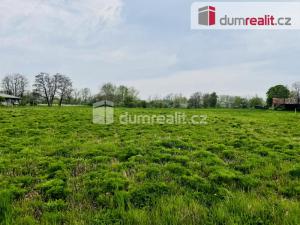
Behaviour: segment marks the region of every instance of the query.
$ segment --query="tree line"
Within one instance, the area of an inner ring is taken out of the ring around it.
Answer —
[[[239,97],[241,96],[219,95],[215,92],[209,93],[195,92],[188,98],[180,94],[172,94],[162,97],[151,97],[147,100],[140,100],[139,93],[134,87],[128,87],[124,85],[117,86],[111,83],[106,83],[101,86],[97,94],[93,94],[89,88],[78,89],[74,88],[71,78],[66,75],[58,73],[53,75],[46,73],[41,73],[36,75],[31,90],[28,79],[23,74],[11,74],[4,77],[1,82],[1,92],[22,98],[21,105],[30,105],[45,104],[50,107],[54,104],[60,106],[64,104],[83,105],[91,105],[98,101],[105,100],[109,100],[114,102],[116,106],[125,107],[161,108],[213,108],[217,107],[226,108],[241,108],[268,107],[272,107],[272,98],[293,98],[297,100],[298,104],[300,103],[300,82],[295,82],[290,89],[283,85],[277,85],[270,88],[266,94],[266,101],[262,98],[257,96],[249,98]]]
[[[91,105],[97,101],[106,100],[113,101],[117,106],[132,107],[137,107],[138,97],[138,91],[132,87],[127,87],[123,85],[119,86],[114,85],[111,83],[107,83],[101,86],[100,90],[96,95],[92,95],[90,88],[77,89],[73,87],[73,83],[70,77],[59,73],[52,75],[45,73],[41,73],[36,76],[30,91],[29,80],[22,74],[11,74],[4,77],[1,82],[1,92],[10,95],[16,96],[21,98],[21,105],[28,105],[47,104],[50,108],[54,104],[61,106],[63,104],[86,105]]]

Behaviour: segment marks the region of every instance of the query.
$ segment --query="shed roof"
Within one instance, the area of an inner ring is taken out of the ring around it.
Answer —
[[[1,93],[0,92],[0,97],[7,99],[21,99],[18,97],[14,96]]]

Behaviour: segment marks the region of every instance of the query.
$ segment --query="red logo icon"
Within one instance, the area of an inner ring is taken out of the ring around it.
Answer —
[[[199,8],[198,13],[198,22],[200,25],[204,25],[208,26],[215,25],[215,20],[216,22],[215,15],[215,7],[211,6],[204,6],[206,7]]]

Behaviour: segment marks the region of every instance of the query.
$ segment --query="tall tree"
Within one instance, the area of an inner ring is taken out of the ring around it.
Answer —
[[[188,107],[191,108],[201,108],[202,106],[202,93],[198,92],[197,92],[193,94],[192,94],[188,101]]]
[[[100,89],[100,91],[99,96],[98,94],[100,100],[107,100],[112,101],[114,102],[115,100],[116,86],[111,83],[105,83]]]
[[[54,78],[58,79],[57,80],[57,93],[59,97],[59,106],[61,106],[64,99],[71,95],[72,89],[72,82],[70,78],[65,75],[59,74],[59,73],[55,75],[54,74]]]
[[[203,97],[203,106],[204,108],[208,108],[210,105],[210,94],[204,94]]]
[[[203,97],[203,107],[205,108],[212,107],[216,107],[218,98],[217,94],[214,92],[210,94],[204,94]]]
[[[249,103],[248,99],[240,97],[241,96],[236,96],[234,100],[234,103],[233,104],[235,108],[248,108],[249,104]]]
[[[24,75],[18,74],[13,74],[5,76],[2,80],[2,87],[5,93],[19,97],[23,97],[25,92],[28,85],[28,81],[26,77]]]
[[[124,106],[126,97],[127,97],[129,89],[128,91],[128,87],[127,87],[123,85],[122,85],[116,88],[116,100],[115,98],[116,104],[118,104]]]
[[[257,96],[254,97],[249,100],[249,105],[252,109],[253,108],[256,106],[263,106],[264,104],[264,103],[263,99]]]
[[[131,87],[129,87],[126,95],[124,101],[124,106],[129,107],[133,107],[135,104],[135,102],[138,98],[138,92],[135,88]]]
[[[97,96],[98,100],[108,100],[113,101],[116,105],[123,106],[131,107],[135,105],[135,102],[138,98],[138,92],[135,88],[131,87],[127,87],[123,85],[119,86],[116,86],[111,83],[106,83],[101,87],[100,92]]]
[[[267,104],[268,106],[272,106],[273,100],[273,98],[288,98],[290,94],[290,92],[288,88],[286,86],[282,85],[278,85],[271,87],[267,92]]]
[[[80,93],[82,101],[86,104],[90,102],[91,98],[91,90],[88,88],[84,88],[80,90]]]
[[[81,94],[81,90],[74,88],[76,89],[73,89],[72,95],[73,103],[78,104],[79,102],[80,104],[82,100],[81,97],[82,99]]]
[[[187,98],[185,97],[181,94],[175,94],[173,97],[173,107],[176,108],[186,108],[187,106]]]
[[[53,104],[54,98],[57,92],[59,84],[59,76],[56,75],[52,76],[51,76],[47,73],[41,73],[37,75],[36,74],[34,86],[35,88],[35,90],[34,91],[44,98],[46,101],[48,106],[51,107]]]
[[[217,92],[214,92],[210,94],[209,99],[209,107],[211,107],[215,108],[217,104],[218,97],[216,93]]]

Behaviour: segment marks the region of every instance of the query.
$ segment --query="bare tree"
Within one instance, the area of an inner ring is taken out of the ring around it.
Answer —
[[[2,87],[5,93],[19,97],[23,97],[26,90],[27,85],[28,87],[28,82],[27,78],[23,75],[19,74],[12,74],[4,77],[2,81]]]
[[[295,94],[296,100],[297,98],[297,102],[299,105],[300,101],[300,82],[296,82],[292,84],[293,91]]]
[[[75,90],[74,88],[71,94],[71,98],[73,99],[73,103],[77,104],[81,102],[81,92],[80,90],[75,88]]]
[[[100,89],[100,93],[98,95],[98,99],[101,100],[106,100],[115,101],[116,87],[116,86],[111,83],[105,83]]]
[[[35,88],[35,92],[37,93],[45,99],[49,107],[51,107],[53,103],[55,95],[56,95],[58,88],[59,82],[59,78],[57,75],[51,76],[47,73],[39,73],[35,78],[35,82],[34,86]]]
[[[69,89],[66,93],[65,98],[65,102],[66,100],[69,104],[72,103],[72,100],[74,89]]]
[[[116,98],[115,102],[116,101],[119,103],[124,105],[125,100],[127,95],[128,95],[128,87],[127,87],[123,85],[119,86],[116,90]]]
[[[81,99],[84,103],[88,103],[90,101],[91,97],[91,90],[88,88],[84,88],[80,90]]]
[[[64,99],[71,95],[72,91],[72,82],[70,78],[64,75],[60,74],[57,74],[53,76],[57,78],[58,85],[57,88],[59,99],[59,106],[61,106]]]

